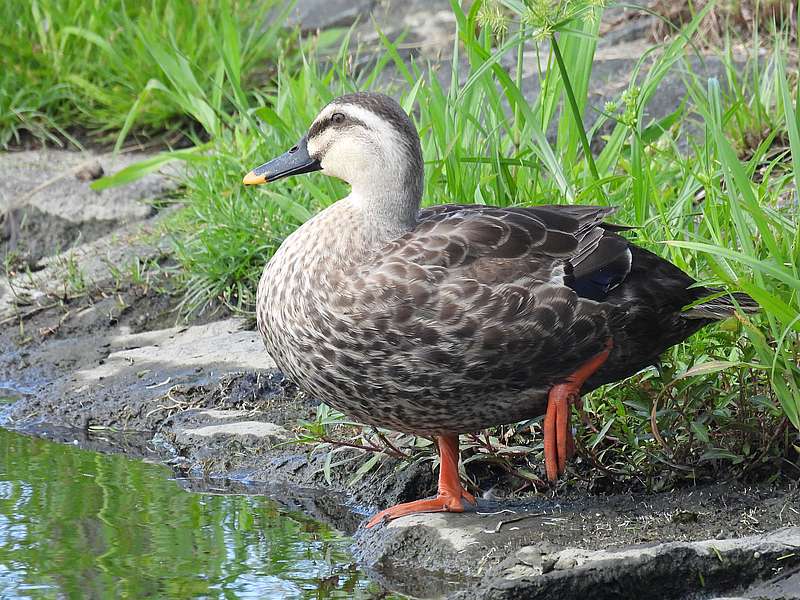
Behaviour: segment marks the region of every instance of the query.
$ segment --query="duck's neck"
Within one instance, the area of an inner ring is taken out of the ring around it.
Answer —
[[[363,230],[367,241],[379,246],[398,238],[416,227],[422,192],[422,176],[401,174],[402,176],[394,178],[366,177],[353,185],[348,200],[361,216]]]

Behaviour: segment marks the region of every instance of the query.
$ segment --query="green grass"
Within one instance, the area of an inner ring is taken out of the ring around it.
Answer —
[[[666,353],[661,367],[598,391],[585,399],[589,426],[580,428],[579,441],[586,477],[638,482],[653,490],[687,479],[710,477],[735,465],[737,473],[776,472],[781,460],[797,461],[800,412],[800,253],[797,191],[800,177],[800,115],[797,79],[786,64],[781,33],[775,33],[766,59],[754,51],[747,69],[738,69],[730,52],[719,52],[727,73],[725,81],[703,80],[692,71],[690,43],[711,2],[668,43],[650,48],[633,71],[627,90],[599,111],[585,112],[601,9],[596,2],[528,3],[504,0],[505,11],[479,0],[466,13],[453,1],[459,31],[448,86],[428,66],[403,62],[394,43],[384,40],[386,52],[373,67],[353,73],[349,41],[342,42],[338,56],[323,63],[310,48],[299,63],[278,66],[274,88],[248,95],[228,62],[219,67],[231,83],[229,118],[206,121],[193,98],[209,101],[192,83],[170,78],[185,110],[207,131],[208,143],[134,167],[99,185],[124,181],[173,158],[187,159],[183,212],[170,226],[186,292],[182,309],[190,313],[220,302],[245,311],[252,310],[257,279],[265,262],[287,234],[310,215],[347,193],[342,183],[314,174],[254,189],[241,186],[241,175],[296,143],[320,107],[341,92],[375,88],[383,70],[391,65],[405,82],[392,91],[415,117],[426,161],[426,203],[473,202],[506,206],[545,203],[611,204],[620,207],[615,220],[636,226],[636,242],[664,256],[703,282],[748,292],[764,307],[761,316],[737,318],[705,330]],[[468,439],[468,461],[498,463],[528,482],[541,464],[541,425],[536,421],[494,430],[489,438]],[[683,103],[658,122],[648,117],[648,107],[668,73],[682,73],[689,91]],[[540,96],[528,100],[522,93],[522,73],[529,55],[522,50],[537,50],[543,65]],[[319,421],[308,425],[309,439],[328,444],[342,427],[352,436],[351,427],[324,410]],[[363,430],[358,444],[369,457],[367,470],[380,464],[381,437]],[[429,445],[408,437],[392,442],[418,461]],[[508,51],[517,53],[517,67],[506,71],[499,60]],[[593,157],[586,148],[599,141],[602,149]],[[508,18],[520,20],[521,28],[509,27]],[[461,57],[468,59],[468,72],[461,71]]]
[[[241,0],[233,4],[227,0],[150,0],[142,3],[119,0],[29,0],[0,3],[0,148],[21,142],[25,133],[46,141],[59,142],[66,138],[79,145],[79,140],[69,134],[84,135],[88,132],[104,140],[115,140],[118,148],[133,133],[140,139],[156,136],[165,141],[199,129],[218,133],[219,108],[229,113],[232,106],[226,99],[234,80],[251,96],[271,77],[284,50],[296,44],[296,37],[284,28],[285,16],[292,5],[274,0]]]

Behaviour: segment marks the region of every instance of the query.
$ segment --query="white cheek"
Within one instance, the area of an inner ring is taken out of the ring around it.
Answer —
[[[381,158],[369,144],[362,140],[352,137],[341,137],[329,146],[321,162],[324,173],[344,180],[352,184],[356,184],[366,177],[370,176],[372,169]]]

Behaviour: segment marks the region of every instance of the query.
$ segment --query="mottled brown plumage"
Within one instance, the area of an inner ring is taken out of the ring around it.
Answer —
[[[409,119],[395,102],[377,94],[358,94],[340,98],[324,109],[292,156],[269,163],[253,173],[268,180],[317,167],[352,184],[352,193],[315,216],[287,238],[265,268],[258,290],[258,325],[272,359],[304,390],[361,422],[419,434],[448,436],[543,415],[550,390],[609,348],[580,389],[584,393],[604,383],[627,377],[657,360],[659,354],[714,319],[730,314],[734,305],[723,297],[684,311],[684,307],[711,293],[667,261],[626,241],[618,232],[621,228],[603,223],[614,209],[606,207],[550,206],[508,209],[474,205],[442,205],[420,211],[422,165],[419,141]],[[755,305],[741,294],[736,301],[750,310]]]

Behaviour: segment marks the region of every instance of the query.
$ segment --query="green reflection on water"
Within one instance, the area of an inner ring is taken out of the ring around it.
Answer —
[[[181,489],[166,468],[114,455],[106,455],[28,437],[0,429],[0,597],[61,598],[326,598],[372,597],[378,591],[352,564],[346,553],[346,541],[325,526],[303,517],[279,512],[275,504],[264,497],[193,494]]]

